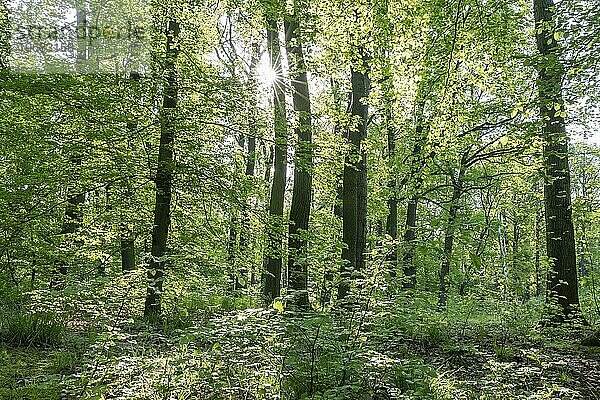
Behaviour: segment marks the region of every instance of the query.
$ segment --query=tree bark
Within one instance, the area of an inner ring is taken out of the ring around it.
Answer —
[[[463,162],[461,162],[458,173],[453,186],[454,186],[450,204],[444,241],[444,245],[442,262],[439,274],[439,287],[438,308],[443,309],[447,308],[448,288],[447,278],[449,274],[453,250],[454,238],[460,198],[463,193],[463,186],[464,172]]]
[[[273,86],[274,121],[275,146],[274,155],[274,172],[271,190],[269,208],[270,221],[267,229],[268,239],[267,252],[265,260],[265,272],[263,290],[263,295],[265,302],[269,303],[281,294],[281,283],[283,251],[281,229],[283,222],[283,215],[285,188],[287,171],[287,125],[285,101],[285,96],[281,83],[275,82]],[[267,21],[267,43],[271,64],[271,68],[281,75],[281,55],[278,22],[270,17]]]
[[[351,114],[359,123],[349,129],[347,138],[351,148],[345,159],[343,178],[343,237],[344,247],[342,253],[343,263],[340,270],[340,284],[338,288],[338,299],[342,300],[347,296],[350,286],[350,281],[364,266],[365,260],[364,253],[366,242],[366,215],[367,187],[366,152],[362,146],[367,133],[368,109],[366,102],[370,89],[370,82],[366,59],[363,54],[359,68],[353,66],[351,72],[352,99],[351,106]]]
[[[156,191],[152,237],[151,256],[148,267],[148,283],[144,313],[145,317],[156,318],[161,314],[161,301],[166,259],[165,261],[170,220],[170,214],[174,168],[173,161],[173,150],[175,135],[174,121],[178,99],[178,89],[176,63],[179,49],[176,43],[180,29],[178,21],[170,20],[167,25],[166,32],[167,42],[166,46],[165,69],[166,80],[164,84],[163,99],[161,114],[161,131],[157,170],[155,179]]]
[[[403,256],[403,271],[404,277],[403,284],[403,288],[408,289],[412,289],[416,288],[416,267],[414,263],[414,254],[416,243],[416,227],[418,203],[418,196],[413,196],[409,201],[407,206],[406,221],[406,230],[404,236],[404,242],[407,247],[406,251]]]
[[[395,164],[395,130],[393,126],[392,107],[392,101],[389,97],[386,102],[386,115],[385,117],[386,123],[388,155],[388,167],[390,175],[388,183],[389,195],[387,202],[388,212],[385,229],[386,233],[392,241],[392,248],[386,253],[386,260],[389,265],[389,275],[394,278],[397,274],[398,254],[396,241],[398,236],[398,215],[397,184]],[[391,91],[388,87],[386,96],[391,97]],[[390,85],[389,81],[386,85]],[[386,78],[391,80],[391,77]]]
[[[295,133],[298,139],[295,155],[294,182],[291,205],[289,227],[288,258],[289,287],[292,298],[292,303],[301,308],[309,308],[308,286],[307,240],[301,236],[308,231],[312,197],[312,129],[310,95],[302,46],[302,38],[299,27],[297,4],[294,4],[294,14],[284,22],[288,60],[293,91],[293,104],[298,118],[295,129]]]
[[[544,186],[544,196],[547,255],[551,263],[547,277],[547,291],[546,300],[548,317],[553,322],[562,322],[580,316],[575,243],[571,204],[570,177],[568,155],[568,136],[566,132],[564,119],[565,113],[564,102],[562,98],[562,79],[564,71],[559,59],[559,46],[556,38],[554,24],[554,0],[533,0],[536,28],[536,38],[537,48],[541,56],[537,82],[542,123],[544,170],[546,178]]]
[[[250,62],[250,71],[248,84],[249,88],[250,100],[248,105],[249,109],[248,122],[248,134],[246,140],[246,151],[245,176],[249,178],[255,176],[256,158],[256,137],[258,133],[257,112],[256,105],[258,100],[256,76],[259,54],[259,48],[257,42],[253,46],[253,51]],[[250,260],[253,258],[247,256],[253,252],[249,240],[251,236],[250,209],[248,194],[244,192],[244,200],[239,237],[239,246],[242,251],[237,254],[241,257],[241,273],[247,275],[249,270],[251,270],[251,276],[250,283],[253,284],[255,279],[254,269]]]
[[[122,221],[120,225],[120,242],[121,268],[122,272],[134,270],[136,266],[135,253],[135,239],[131,227],[126,221]],[[135,132],[137,128],[137,123],[131,114],[127,123],[127,128],[130,138],[129,150],[133,150],[131,144],[135,137]],[[132,82],[138,82],[140,78],[139,73],[132,71],[129,77]],[[130,198],[134,194],[130,183],[127,179],[127,197]]]

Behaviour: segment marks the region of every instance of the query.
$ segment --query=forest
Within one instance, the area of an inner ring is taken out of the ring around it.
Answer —
[[[600,399],[600,0],[0,0],[0,399],[302,400],[485,399]]]

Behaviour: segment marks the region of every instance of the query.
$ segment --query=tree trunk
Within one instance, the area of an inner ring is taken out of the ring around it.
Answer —
[[[388,183],[389,195],[387,202],[388,210],[388,214],[386,220],[386,233],[392,241],[392,248],[386,254],[386,260],[389,265],[389,275],[394,278],[397,274],[398,255],[397,246],[398,227],[397,190],[395,159],[395,130],[393,126],[392,110],[391,99],[386,100],[386,114],[385,118],[386,122],[388,157],[388,166],[390,175]],[[391,91],[388,87],[387,96],[391,97]],[[387,79],[391,79],[389,76]]]
[[[449,274],[451,261],[452,257],[454,238],[456,226],[456,222],[459,206],[459,200],[463,193],[463,184],[464,170],[463,163],[462,161],[455,182],[450,204],[449,212],[447,222],[447,226],[445,234],[443,254],[442,262],[439,274],[439,289],[438,308],[443,309],[447,308],[448,289],[447,278]]]
[[[288,254],[289,287],[292,297],[292,301],[297,307],[309,308],[308,283],[307,240],[301,236],[308,231],[312,193],[312,129],[310,96],[307,75],[302,46],[302,39],[299,27],[297,5],[294,3],[294,14],[284,21],[288,61],[293,91],[293,103],[298,119],[295,130],[298,140],[295,155],[294,182],[290,212]]]
[[[353,65],[351,73],[352,94],[351,115],[357,117],[358,125],[350,129],[347,136],[350,147],[350,153],[346,156],[343,175],[343,237],[344,247],[342,253],[343,263],[340,270],[340,284],[338,288],[338,299],[343,299],[347,296],[350,285],[350,281],[364,266],[364,253],[366,242],[366,216],[367,186],[366,153],[363,147],[363,143],[367,132],[368,106],[366,102],[370,89],[370,80],[367,73],[368,69],[365,57],[360,60],[363,68],[356,69]]]
[[[166,47],[165,68],[166,80],[164,84],[159,153],[155,180],[156,190],[156,195],[152,236],[151,257],[148,267],[148,283],[144,313],[145,317],[156,318],[161,314],[161,300],[164,277],[165,259],[170,221],[170,214],[173,176],[174,172],[173,157],[173,150],[175,135],[174,122],[178,98],[178,87],[176,69],[176,62],[179,51],[176,42],[179,31],[179,23],[174,20],[170,20],[167,25],[166,33],[167,41]]]
[[[121,264],[121,268],[122,272],[134,270],[136,266],[135,253],[135,239],[131,228],[126,221],[122,221],[120,225],[120,242]],[[131,144],[135,138],[135,132],[137,128],[137,122],[133,119],[133,115],[128,117],[131,118],[127,123],[127,128],[130,138],[129,150],[133,150]],[[134,82],[138,82],[140,78],[139,72],[131,71],[129,78]],[[134,195],[131,183],[127,179],[127,197],[129,198]]]
[[[419,195],[415,194],[409,201],[407,205],[405,233],[403,238],[406,249],[402,259],[403,267],[403,276],[404,274],[403,285],[403,289],[412,289],[416,288],[416,267],[414,263],[414,253],[416,245],[416,229]],[[419,170],[423,165],[419,162],[422,160],[421,153],[422,149],[421,142],[423,139],[423,127],[421,123],[418,123],[416,128],[417,140],[413,148],[410,163],[410,178],[415,180],[415,189],[418,190],[423,180]],[[424,107],[421,104],[420,108]]]
[[[250,62],[249,75],[249,91],[250,95],[248,123],[248,134],[246,142],[246,154],[245,177],[253,177],[255,174],[256,158],[256,137],[258,133],[257,112],[256,105],[258,101],[256,76],[259,54],[259,48],[256,42],[253,46],[253,51]],[[241,273],[247,275],[249,269],[251,272],[250,284],[254,283],[255,277],[254,270],[251,261],[252,247],[249,240],[251,236],[250,207],[248,195],[245,192],[240,231],[239,246],[241,250],[238,254],[241,258]]]
[[[136,262],[135,259],[135,240],[132,233],[126,223],[121,224],[120,241],[121,265],[122,272],[130,271],[135,269]]]
[[[537,82],[539,93],[540,115],[543,122],[542,135],[544,145],[543,152],[545,175],[544,196],[547,256],[551,262],[547,278],[547,290],[546,303],[548,307],[548,317],[554,322],[560,322],[580,316],[575,243],[571,204],[570,179],[568,156],[568,137],[564,123],[565,110],[561,92],[562,86],[563,68],[559,60],[559,46],[556,38],[554,24],[554,5],[552,0],[534,0],[534,15],[536,26],[536,38],[537,48],[542,57]]]
[[[542,285],[540,275],[541,275],[540,250],[540,225],[541,213],[536,209],[535,222],[535,280],[536,296],[540,296],[542,293]]]
[[[269,209],[270,220],[268,228],[268,242],[265,263],[265,273],[263,291],[263,295],[265,302],[269,303],[281,294],[281,284],[283,248],[282,243],[281,226],[283,222],[283,215],[285,188],[287,171],[287,127],[285,97],[281,83],[275,82],[273,86],[275,150],[274,151],[274,172],[271,190]],[[277,74],[281,74],[281,52],[279,38],[278,22],[273,19],[267,19],[267,44],[269,52],[271,67]]]
[[[406,230],[404,236],[404,242],[407,247],[406,251],[403,256],[403,271],[404,277],[403,284],[403,288],[408,289],[412,289],[416,288],[416,267],[414,263],[414,254],[416,243],[416,225],[417,219],[418,197],[414,195],[409,201],[407,206],[406,221]]]

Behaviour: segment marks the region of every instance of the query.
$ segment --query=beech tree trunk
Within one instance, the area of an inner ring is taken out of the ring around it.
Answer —
[[[408,289],[412,289],[416,288],[416,267],[414,263],[414,253],[416,245],[416,229],[419,195],[415,194],[409,200],[407,206],[405,230],[404,237],[404,244],[406,249],[402,258],[404,280],[403,278],[403,288]],[[419,123],[416,128],[417,140],[413,148],[410,163],[410,174],[409,178],[414,181],[416,190],[418,190],[423,180],[419,170],[423,165],[419,162],[422,160],[421,153],[422,149],[421,142],[422,140],[423,126]]]
[[[550,263],[547,279],[546,303],[548,307],[548,317],[554,322],[560,322],[580,316],[575,243],[571,203],[570,178],[568,155],[568,136],[566,132],[564,118],[566,114],[561,92],[564,71],[559,59],[559,46],[556,38],[554,24],[554,0],[533,0],[536,28],[536,38],[537,48],[541,56],[538,72],[537,84],[539,93],[540,113],[542,121],[543,155],[546,180],[544,186],[544,197],[547,253]]]
[[[265,272],[263,290],[263,295],[265,302],[269,303],[281,294],[281,283],[283,251],[281,229],[283,222],[283,215],[285,188],[287,171],[287,124],[285,102],[285,96],[281,82],[274,82],[273,89],[275,147],[274,154],[274,171],[271,189],[269,208],[270,221],[267,229],[268,239],[267,252],[265,260]],[[280,47],[278,22],[270,17],[267,21],[267,43],[271,64],[271,68],[281,75],[281,51]]]
[[[312,129],[310,96],[307,75],[302,46],[302,38],[299,27],[297,5],[294,3],[294,15],[290,16],[285,22],[286,41],[288,60],[293,91],[293,103],[297,116],[295,131],[298,140],[295,153],[294,183],[290,213],[289,229],[288,258],[289,287],[293,302],[297,307],[308,308],[309,304],[308,291],[308,281],[307,240],[301,236],[308,231],[312,194]]]
[[[174,121],[178,99],[178,88],[176,68],[176,62],[179,51],[176,42],[180,30],[178,21],[170,20],[167,25],[166,32],[167,41],[165,63],[165,77],[161,118],[160,142],[157,168],[155,180],[156,192],[152,237],[151,256],[148,267],[148,283],[144,313],[145,317],[156,318],[161,314],[161,301],[166,259],[165,261],[170,220],[170,214],[173,176],[174,172],[173,157],[173,150],[175,135]]]
[[[248,133],[246,141],[246,160],[244,173],[246,177],[252,177],[255,175],[256,155],[256,136],[258,132],[257,113],[256,105],[258,101],[256,76],[259,53],[258,44],[253,44],[253,51],[250,62],[249,75],[249,88],[250,98],[248,122]],[[254,270],[250,261],[251,259],[252,250],[249,239],[251,235],[250,213],[249,211],[250,205],[248,196],[245,192],[244,199],[239,237],[239,246],[241,250],[238,254],[242,259],[238,261],[241,263],[241,274],[247,275],[250,268],[251,272],[251,278],[250,283],[253,284],[255,279]]]
[[[363,143],[367,133],[368,109],[366,102],[370,89],[370,82],[366,60],[364,55],[361,60],[361,68],[352,67],[351,74],[352,97],[351,108],[351,115],[357,119],[358,124],[349,129],[347,138],[351,148],[345,159],[343,178],[343,237],[344,247],[342,251],[343,263],[340,270],[340,284],[338,288],[338,299],[343,299],[347,296],[350,286],[350,281],[364,267],[365,259],[364,254],[366,242],[366,216],[367,186],[366,153],[363,147]]]
[[[385,228],[386,234],[393,240],[392,248],[386,255],[386,260],[389,265],[389,275],[394,278],[397,274],[398,254],[396,241],[398,236],[398,229],[397,184],[395,162],[395,130],[393,126],[392,109],[391,99],[388,99],[386,103],[385,117],[386,123],[388,155],[388,167],[391,175],[388,182],[389,196],[387,201],[388,211]],[[391,92],[388,87],[388,96],[391,96]],[[389,76],[387,79],[391,79]]]
[[[439,276],[439,287],[438,308],[443,309],[447,308],[448,288],[447,278],[449,274],[451,261],[452,257],[457,215],[459,207],[459,200],[463,193],[463,184],[464,172],[463,162],[461,162],[457,176],[453,183],[454,186],[450,204],[444,241],[443,256]]]
[[[416,268],[414,262],[414,254],[416,243],[416,228],[417,218],[418,196],[413,196],[409,201],[407,205],[406,220],[406,228],[404,236],[404,242],[407,247],[402,259],[404,276],[403,285],[404,289],[414,289],[416,286]]]
[[[121,268],[122,272],[134,270],[136,266],[135,253],[135,238],[132,230],[130,226],[126,221],[122,221],[120,225],[120,242]],[[127,129],[129,133],[130,141],[129,150],[133,150],[131,144],[135,138],[135,132],[137,128],[137,123],[132,115],[128,115],[130,119],[127,123]],[[132,71],[129,77],[133,84],[141,79],[139,73]],[[134,194],[131,186],[131,182],[127,181],[127,197],[130,198]]]

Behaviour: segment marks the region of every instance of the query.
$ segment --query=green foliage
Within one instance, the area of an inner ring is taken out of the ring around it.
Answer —
[[[59,346],[63,340],[66,329],[65,322],[55,314],[38,312],[40,313],[6,313],[0,317],[0,341],[15,346]]]

